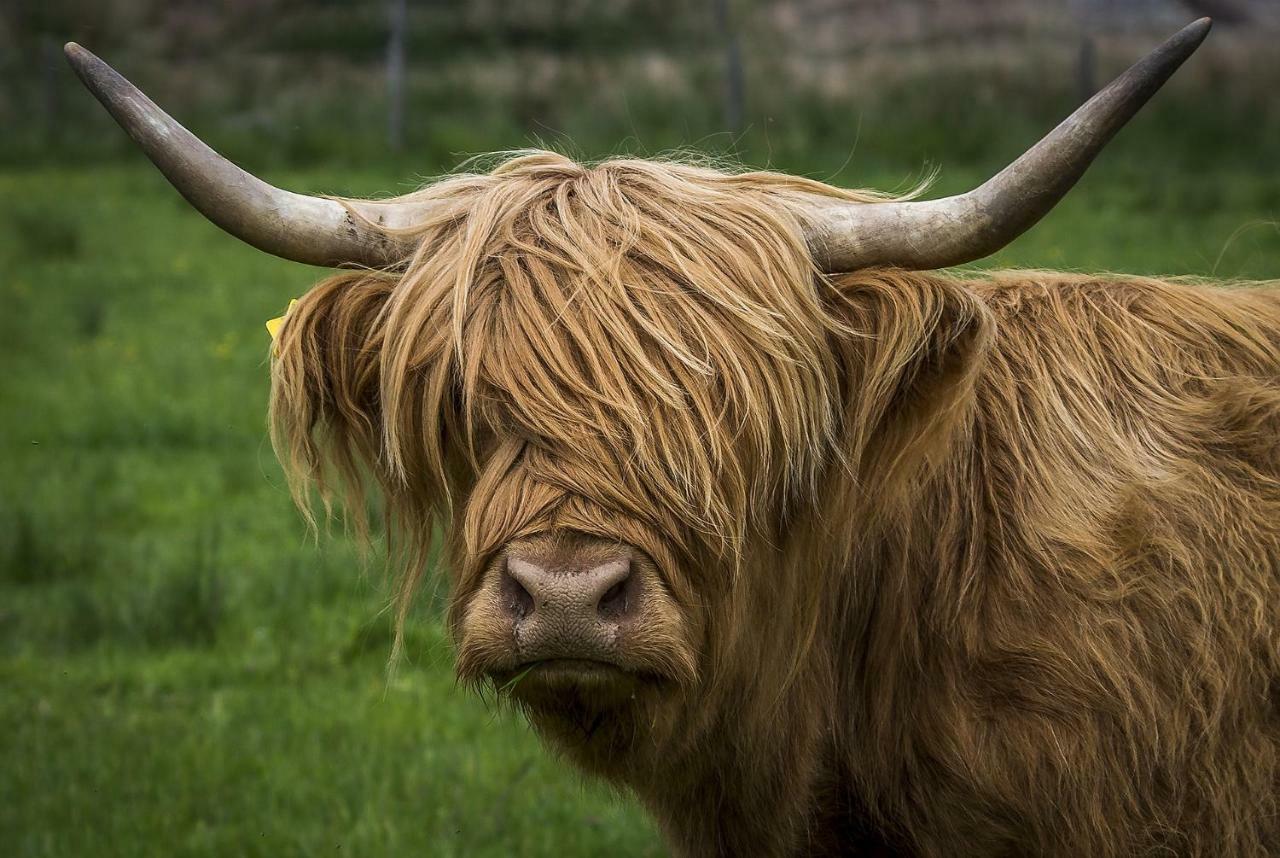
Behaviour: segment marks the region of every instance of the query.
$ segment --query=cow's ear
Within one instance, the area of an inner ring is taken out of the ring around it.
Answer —
[[[378,273],[354,272],[340,274],[316,286],[291,307],[280,325],[273,345],[271,425],[273,443],[296,492],[317,483],[324,494],[336,483],[358,490],[362,467],[375,463],[380,421],[378,395],[382,326],[378,323],[394,282]]]
[[[864,488],[874,488],[881,494],[919,474],[924,466],[937,461],[949,445],[959,421],[971,407],[973,388],[992,336],[993,324],[986,306],[963,280],[925,273],[886,269],[861,271],[831,280],[834,293],[831,308],[844,329],[837,335],[849,449]]]

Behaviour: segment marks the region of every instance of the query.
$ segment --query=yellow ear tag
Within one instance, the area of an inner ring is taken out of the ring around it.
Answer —
[[[298,302],[296,299],[292,299],[289,303],[284,315],[269,320],[264,324],[273,341],[273,354],[278,356],[278,346],[274,345],[280,330],[288,314]]]

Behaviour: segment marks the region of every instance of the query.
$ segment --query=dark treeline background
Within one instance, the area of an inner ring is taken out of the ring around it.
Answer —
[[[544,144],[595,157],[618,151],[651,153],[689,146],[808,172],[838,171],[852,155],[863,164],[916,167],[931,162],[993,163],[1051,126],[1086,95],[1178,27],[1202,13],[1217,17],[1212,39],[1149,111],[1144,130],[1164,142],[1145,154],[1191,168],[1211,142],[1213,158],[1251,165],[1273,157],[1266,144],[1280,132],[1280,4],[1270,0],[1004,0],[453,0],[403,0],[404,86],[388,86],[388,55],[397,0],[98,0],[12,0],[0,10],[0,163],[118,158],[128,146],[64,67],[60,45],[73,38],[105,58],[226,153],[260,167],[399,158],[423,173],[453,166],[463,154]],[[389,129],[393,92],[402,92],[402,122]]]

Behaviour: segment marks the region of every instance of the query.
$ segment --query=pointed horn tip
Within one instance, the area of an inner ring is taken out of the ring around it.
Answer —
[[[64,54],[75,72],[83,79],[95,65],[105,65],[97,56],[74,41],[64,44]]]
[[[1197,45],[1205,39],[1212,28],[1213,23],[1212,18],[1206,16],[1198,19],[1187,25],[1178,35],[1180,36],[1184,35],[1193,39]]]
[[[1188,24],[1172,36],[1159,48],[1152,53],[1157,55],[1162,54],[1166,57],[1173,60],[1179,65],[1202,45],[1212,28],[1212,19],[1208,17],[1203,17]]]

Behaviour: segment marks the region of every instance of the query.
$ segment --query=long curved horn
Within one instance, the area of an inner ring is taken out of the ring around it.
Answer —
[[[175,187],[201,213],[219,227],[255,247],[286,259],[321,266],[357,265],[379,267],[396,262],[408,254],[410,248],[377,227],[392,229],[410,227],[428,211],[421,205],[359,201],[339,202],[333,199],[296,194],[272,186],[227,161],[174,120],[109,65],[75,43],[65,45],[66,56],[81,80]]]
[[[806,239],[819,267],[830,274],[878,265],[924,270],[962,264],[995,253],[1040,220],[1063,198],[1102,149],[1203,41],[1212,26],[1209,18],[1203,18],[1185,27],[1103,89],[1019,158],[980,187],[960,195],[924,202],[857,203],[815,195],[805,201],[801,215],[806,224]]]

